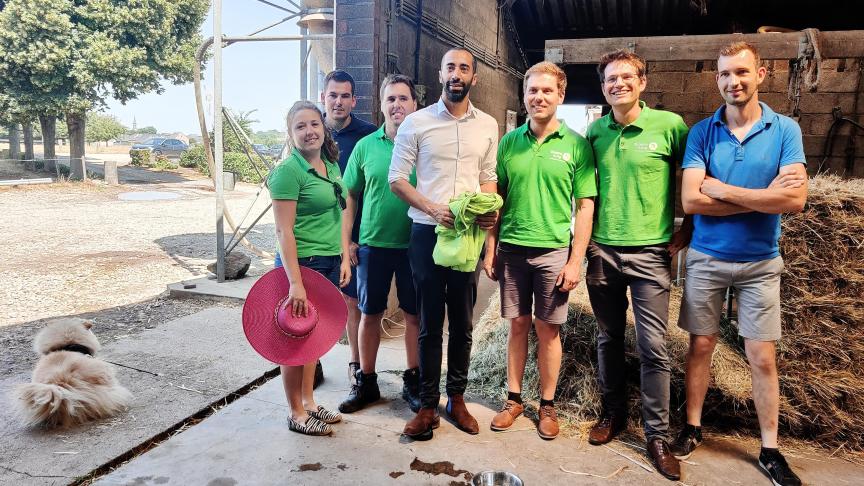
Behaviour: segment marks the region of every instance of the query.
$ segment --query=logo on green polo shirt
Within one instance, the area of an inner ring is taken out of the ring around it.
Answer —
[[[657,150],[658,146],[657,142],[644,142],[634,141],[632,144],[633,148],[640,151],[648,151],[652,152]]]
[[[569,162],[571,158],[571,154],[566,152],[561,152],[553,150],[550,150],[550,155],[553,160],[555,160]]]

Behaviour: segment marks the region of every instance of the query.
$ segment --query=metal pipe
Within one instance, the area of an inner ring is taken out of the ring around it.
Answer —
[[[260,33],[282,24],[292,19],[297,17],[302,14],[298,12],[284,18],[277,22],[261,28],[254,32],[248,35],[251,36],[255,36]]]
[[[225,211],[224,202],[223,159],[222,105],[222,0],[213,0],[214,11],[213,28],[215,42],[214,47],[214,150],[214,179],[217,203],[216,214],[216,234],[217,256],[216,268],[217,283],[225,282],[225,256],[223,220]]]
[[[302,100],[308,100],[308,67],[307,60],[308,56],[307,39],[308,29],[305,27],[301,27],[300,51],[301,61],[301,77],[300,81],[301,97]]]
[[[259,215],[250,225],[240,236],[237,241],[234,241],[232,245],[228,248],[228,252],[233,251],[233,250],[239,242],[243,240],[246,236],[254,227],[260,220],[263,216],[267,214],[272,206],[272,201],[264,211],[259,214]]]
[[[330,40],[334,39],[334,34],[308,34],[308,29],[301,28],[301,34],[299,35],[262,36],[224,36],[223,41],[229,45],[238,42],[280,41],[300,40],[302,43],[308,40]]]
[[[318,75],[319,69],[319,65],[318,60],[316,56],[310,56],[309,66],[310,76],[310,93],[313,98],[313,102],[318,102],[319,100],[318,92],[319,88],[319,79]]]
[[[414,79],[416,83],[420,83],[419,71],[420,51],[422,32],[422,22],[423,0],[418,0],[417,19],[415,46],[414,67]]]
[[[266,0],[256,0],[259,2],[278,9],[281,10],[291,13],[293,13],[290,9],[270,2]],[[301,8],[289,0],[289,3],[291,3],[296,6],[298,10]]]

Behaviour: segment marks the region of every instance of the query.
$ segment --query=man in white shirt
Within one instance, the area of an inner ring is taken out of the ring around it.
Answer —
[[[479,433],[478,421],[467,411],[463,397],[467,384],[472,335],[473,308],[476,300],[478,271],[461,272],[434,264],[432,255],[437,239],[435,225],[453,226],[454,216],[446,203],[466,191],[497,193],[496,157],[498,141],[498,124],[493,117],[475,108],[468,99],[468,93],[477,82],[475,57],[466,50],[454,47],[443,55],[439,77],[443,89],[441,100],[406,117],[397,134],[388,178],[393,192],[411,206],[408,212],[413,221],[409,252],[417,296],[420,319],[419,351],[420,357],[420,388],[421,410],[405,427],[404,435],[416,440],[429,440],[440,423],[437,408],[440,397],[439,385],[441,369],[443,323],[447,305],[448,329],[447,414],[460,429],[470,434]],[[494,226],[497,214],[493,212],[477,217],[477,224],[485,230]],[[408,180],[415,167],[417,184],[415,189]]]

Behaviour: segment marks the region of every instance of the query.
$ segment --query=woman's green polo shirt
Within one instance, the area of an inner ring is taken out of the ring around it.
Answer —
[[[320,177],[315,170],[302,156],[298,150],[294,149],[288,158],[281,162],[271,173],[268,178],[268,185],[272,200],[297,200],[297,208],[294,229],[298,258],[313,256],[332,256],[341,254],[341,208],[334,189],[334,184],[338,185],[344,194],[345,189],[338,166],[322,157],[326,168],[327,178]]]

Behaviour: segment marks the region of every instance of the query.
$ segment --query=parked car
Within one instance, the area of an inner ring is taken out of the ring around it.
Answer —
[[[252,144],[252,147],[255,152],[262,157],[268,157],[270,154],[269,150],[270,150],[268,146],[264,144]]]
[[[181,140],[169,138],[160,138],[152,138],[140,144],[133,145],[130,150],[130,155],[132,150],[150,150],[153,156],[164,155],[167,157],[180,157],[184,152],[188,150],[188,145],[181,141]]]
[[[284,149],[284,144],[275,144],[270,146],[269,152],[268,152],[271,157],[279,159],[282,155],[282,153]]]

